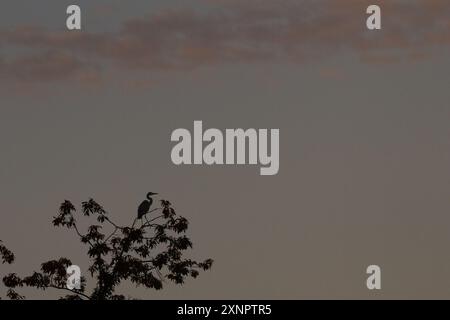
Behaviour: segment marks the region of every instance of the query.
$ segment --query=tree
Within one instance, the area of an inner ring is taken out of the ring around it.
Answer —
[[[11,264],[14,262],[15,258],[13,252],[9,250],[6,246],[4,246],[2,241],[0,239],[0,255],[2,263],[3,264]],[[11,299],[12,299],[16,300],[21,298],[14,290],[10,288],[7,293],[7,296]]]
[[[166,280],[182,285],[188,277],[196,278],[201,270],[207,271],[211,268],[213,260],[209,259],[199,262],[183,257],[184,252],[193,246],[192,241],[185,235],[189,224],[187,219],[177,214],[169,201],[161,200],[161,206],[150,211],[151,216],[139,222],[136,217],[131,226],[120,226],[113,221],[104,208],[92,199],[82,203],[82,213],[85,218],[94,217],[98,224],[91,224],[83,234],[77,222],[77,214],[76,209],[70,201],[64,201],[60,206],[58,215],[53,218],[53,225],[57,227],[63,227],[74,232],[82,243],[87,246],[87,254],[90,262],[89,271],[90,279],[94,284],[90,293],[86,292],[87,279],[82,276],[80,289],[70,289],[66,286],[67,278],[67,268],[73,264],[68,258],[62,258],[46,262],[41,265],[40,271],[26,277],[20,277],[14,273],[9,274],[2,279],[4,284],[8,289],[8,298],[13,299],[20,299],[25,298],[15,291],[22,287],[30,287],[43,290],[51,288],[67,291],[66,295],[61,299],[118,300],[126,299],[124,295],[116,294],[116,287],[124,281],[129,281],[135,285],[158,290],[162,289]],[[0,252],[4,262],[12,263],[14,259],[14,254],[0,245]]]

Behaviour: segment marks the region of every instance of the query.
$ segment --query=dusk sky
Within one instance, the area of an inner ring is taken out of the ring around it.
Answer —
[[[18,256],[15,265],[0,268],[26,274],[38,269],[41,262],[65,255],[84,270],[88,267],[85,250],[74,234],[52,227],[51,220],[65,198],[77,204],[92,197],[106,207],[111,217],[125,225],[134,219],[138,205],[150,190],[171,201],[179,213],[190,220],[189,234],[194,242],[193,258],[214,258],[213,268],[181,287],[169,284],[160,293],[124,284],[119,293],[146,299],[173,299],[450,298],[450,3],[446,0],[245,0],[139,0],[127,1],[3,0],[0,12],[0,237]],[[274,176],[259,176],[259,166],[175,166],[171,160],[171,132],[178,128],[192,129],[194,120],[202,120],[205,128],[276,128],[280,130],[280,171]],[[82,8],[82,31],[66,30],[66,6],[76,3]],[[366,286],[366,268],[373,263],[382,268],[382,291],[369,291]],[[382,10],[382,30],[366,30],[367,5],[378,4]],[[29,297],[43,297],[38,291]]]

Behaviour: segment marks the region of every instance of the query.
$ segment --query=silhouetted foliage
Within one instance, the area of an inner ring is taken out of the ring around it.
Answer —
[[[125,296],[115,293],[116,287],[124,281],[130,281],[136,285],[158,290],[162,289],[166,279],[177,284],[183,284],[187,277],[197,278],[200,270],[209,270],[214,262],[210,259],[200,262],[185,258],[183,255],[186,250],[192,248],[192,242],[185,234],[188,228],[188,220],[177,214],[169,201],[161,200],[161,206],[150,211],[151,216],[142,220],[134,219],[132,226],[121,226],[112,221],[105,209],[92,199],[82,203],[81,210],[85,218],[94,217],[98,224],[91,224],[84,233],[80,231],[77,221],[82,216],[77,214],[75,206],[69,201],[64,201],[59,208],[59,213],[53,219],[53,225],[74,231],[81,241],[87,248],[87,254],[90,260],[89,273],[94,286],[90,293],[86,292],[86,278],[82,277],[80,290],[71,290],[66,287],[67,275],[66,270],[72,263],[68,258],[62,258],[46,262],[41,265],[40,271],[23,278],[14,273],[9,274],[3,278],[3,283],[8,289],[7,296],[11,299],[24,299],[15,290],[24,287],[31,287],[43,290],[51,288],[69,291],[71,293],[60,299],[73,300],[87,299],[98,300],[124,300]],[[4,247],[0,245],[0,251],[4,263],[11,263],[14,259],[14,254]]]
[[[13,252],[3,245],[3,243],[0,239],[0,255],[2,263],[3,264],[11,264],[14,262],[15,258]],[[16,293],[11,287],[7,286],[9,288],[6,294],[8,298],[9,298],[13,300],[18,300],[23,298],[23,297]],[[14,276],[15,275],[10,275],[10,277],[8,280],[5,276],[6,283],[13,284],[15,284],[17,280]]]
[[[0,254],[2,261],[3,264],[8,263],[6,264],[11,264],[13,263],[15,258],[13,253],[6,247],[4,246],[2,241],[0,239]]]

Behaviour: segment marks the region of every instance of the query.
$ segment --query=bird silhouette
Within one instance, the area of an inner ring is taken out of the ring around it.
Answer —
[[[141,219],[148,213],[153,202],[152,196],[155,195],[157,195],[157,193],[149,192],[146,197],[147,197],[147,200],[145,200],[139,205],[138,210],[138,219]]]

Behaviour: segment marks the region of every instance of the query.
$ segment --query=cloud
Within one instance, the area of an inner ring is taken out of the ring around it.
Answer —
[[[0,31],[0,46],[7,55],[0,60],[0,78],[13,78],[22,81],[53,81],[72,78],[80,74],[93,74],[112,68],[134,72],[145,71],[184,70],[212,64],[235,63],[253,63],[267,61],[289,61],[293,63],[304,63],[346,52],[353,54],[366,63],[394,63],[405,60],[415,61],[431,57],[433,52],[450,44],[450,7],[447,0],[377,0],[383,11],[383,31],[368,31],[365,27],[365,9],[373,1],[359,0],[294,0],[254,0],[240,1],[201,0],[203,10],[174,9],[161,11],[151,16],[124,21],[119,31],[112,33],[102,33],[55,31],[26,27]],[[18,56],[10,53],[17,51],[22,52]]]
[[[84,64],[82,63],[73,56],[64,52],[50,51],[41,54],[29,55],[15,59],[8,63],[4,63],[0,65],[0,70],[3,76],[22,81],[53,81],[72,77],[84,68]]]

